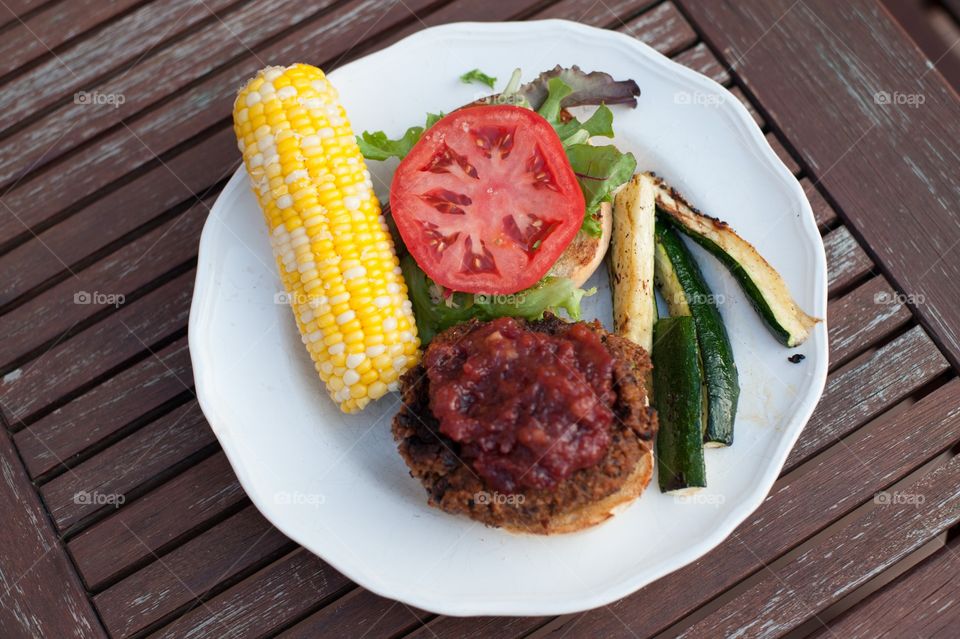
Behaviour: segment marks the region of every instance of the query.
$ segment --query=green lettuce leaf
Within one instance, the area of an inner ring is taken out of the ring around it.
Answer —
[[[546,277],[531,288],[510,295],[488,295],[454,292],[444,295],[440,288],[430,280],[409,254],[401,257],[401,267],[407,284],[421,341],[425,346],[439,333],[455,325],[475,318],[484,321],[504,316],[516,317],[531,320],[540,319],[547,310],[558,312],[562,309],[571,319],[578,320],[581,316],[580,304],[583,297],[594,294],[595,289],[585,290],[575,287],[572,281],[566,278]]]
[[[404,158],[421,137],[424,131],[430,128],[443,117],[443,113],[436,114],[428,113],[425,126],[416,126],[408,128],[402,137],[395,139],[389,139],[384,131],[365,131],[357,137],[357,143],[364,158],[371,160],[385,160],[391,157]]]
[[[460,76],[461,81],[467,84],[474,82],[484,84],[493,89],[497,78],[486,74],[480,70],[475,68],[475,69],[469,71]]]
[[[636,161],[632,153],[623,153],[613,146],[595,146],[587,144],[570,145],[566,150],[568,158],[583,190],[588,217],[598,209],[601,203],[611,201],[613,191],[632,177],[636,169]]]

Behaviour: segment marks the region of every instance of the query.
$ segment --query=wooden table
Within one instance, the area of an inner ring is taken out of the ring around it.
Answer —
[[[0,555],[0,637],[511,637],[722,636],[956,637],[960,631],[960,544],[955,527],[960,519],[960,384],[956,373],[960,360],[960,100],[879,5],[871,0],[671,0],[313,0],[2,0],[0,47],[0,189],[0,370],[4,433],[0,438],[0,510],[4,517]],[[611,606],[558,618],[446,618],[389,601],[363,590],[270,527],[245,497],[194,400],[186,331],[199,232],[213,200],[239,162],[229,118],[234,90],[266,60],[276,64],[304,60],[332,68],[429,25],[461,20],[507,20],[558,17],[623,31],[728,86],[747,104],[788,166],[800,177],[817,215],[829,261],[831,372],[824,397],[767,500],[726,542],[702,559]]]

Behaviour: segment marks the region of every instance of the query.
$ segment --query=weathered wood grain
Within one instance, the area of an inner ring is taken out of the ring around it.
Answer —
[[[210,186],[227,178],[241,163],[232,129],[223,129],[200,144],[160,163],[139,177],[83,207],[70,217],[49,229],[38,233],[12,250],[0,256],[0,305],[5,305],[54,277],[69,277],[68,267],[77,272],[84,258],[105,248],[132,233],[166,211],[185,203],[203,208],[194,193],[204,194]],[[223,158],[225,164],[217,165],[210,158]]]
[[[960,382],[955,380],[914,405],[904,414],[883,416],[848,438],[842,446],[834,446],[815,458],[803,472],[787,474],[778,481],[763,504],[726,542],[697,561],[642,589],[633,595],[610,606],[578,615],[555,629],[550,636],[562,637],[572,626],[578,636],[595,637],[621,636],[627,627],[638,636],[653,636],[750,575],[871,498],[876,493],[910,473],[915,467],[950,447],[960,424]],[[843,565],[836,557],[821,564],[825,569]],[[737,614],[742,609],[725,604],[720,611]],[[748,614],[756,607],[745,607],[743,611]],[[704,636],[726,636],[708,632]]]
[[[673,57],[674,61],[684,65],[693,69],[721,84],[726,85],[730,83],[731,79],[729,74],[725,68],[704,43],[700,43]]]
[[[850,233],[846,227],[839,227],[826,234],[823,238],[823,242],[827,260],[828,270],[828,291],[832,294],[847,287],[856,281],[870,273],[873,268],[873,263]]]
[[[811,205],[818,226],[821,230],[834,223],[837,219],[836,213],[809,178],[805,177],[799,181]]]
[[[668,56],[676,53],[694,44],[697,39],[697,35],[687,21],[672,2],[668,1],[660,4],[615,29],[630,35]]]
[[[69,47],[5,85],[0,101],[0,132],[5,131],[34,113],[59,101],[72,100],[74,93],[82,89],[90,89],[88,83],[114,69],[128,69],[136,64],[137,59],[167,39],[175,37],[204,21],[215,20],[210,11],[221,11],[237,0],[207,0],[202,4],[184,0],[170,0],[166,2],[149,3],[94,34]],[[49,9],[53,12],[62,12],[65,7],[54,5]],[[108,3],[98,3],[100,12],[104,10],[103,5]]]
[[[152,561],[154,554],[161,554],[165,549],[188,536],[193,531],[216,519],[246,498],[224,453],[217,452],[138,499],[121,507],[118,511],[92,526],[69,541],[68,547],[87,586],[94,591],[102,590],[104,585],[134,567]]]
[[[831,369],[844,363],[850,358],[908,323],[912,316],[901,300],[881,275],[866,282],[846,295],[835,300],[828,305],[828,320]]]
[[[98,105],[76,100],[65,104],[9,136],[4,143],[22,149],[18,155],[0,158],[0,184],[5,184],[62,155],[125,119],[130,118],[164,97],[175,93],[234,58],[247,55],[263,41],[295,25],[332,4],[334,0],[305,3],[298,0],[261,0],[256,3],[243,3],[220,19],[213,19],[174,46],[158,49],[121,73],[109,76],[89,89],[89,94],[124,97],[115,104]],[[163,82],[155,81],[163,76]]]
[[[27,12],[37,9],[52,0],[6,0],[0,7],[0,25],[5,25],[9,22],[16,21],[20,18],[26,17]]]
[[[292,543],[272,527],[253,507],[249,506],[240,512],[158,559],[154,562],[94,597],[95,604],[106,627],[113,637],[127,637],[156,623],[205,594],[219,584],[257,566],[267,558],[292,548]]]
[[[876,1],[861,0],[839,3],[823,0],[751,2],[679,0],[686,12],[725,61],[736,63],[737,76],[773,117],[772,125],[797,147],[805,165],[837,204],[846,222],[852,224],[881,262],[894,287],[925,299],[916,309],[922,323],[946,350],[954,366],[960,364],[960,265],[957,255],[960,245],[960,174],[955,140],[960,139],[960,103],[956,95]],[[791,60],[791,72],[785,74],[782,61]]]
[[[408,635],[412,639],[424,639],[434,637],[457,637],[461,639],[511,639],[517,637],[523,637],[548,621],[549,617],[439,617]],[[582,636],[575,631],[571,636]]]
[[[34,416],[45,407],[68,394],[79,390],[86,384],[147,349],[152,344],[183,328],[187,320],[195,271],[191,269],[143,297],[125,306],[101,322],[55,346],[38,358],[8,374],[0,382],[0,402],[12,426],[29,424]]]
[[[0,370],[8,370],[13,362],[46,344],[62,338],[65,333],[95,315],[122,305],[141,289],[172,269],[188,262],[196,257],[199,235],[215,196],[208,196],[181,214],[83,270],[70,269],[66,279],[10,312],[0,316],[0,333],[8,337],[0,343]],[[18,268],[18,283],[35,285],[42,275],[21,271],[28,266],[20,262]],[[8,254],[0,258],[0,276],[19,256]],[[51,272],[64,265],[48,253],[43,259]],[[71,239],[76,245],[94,249],[98,242],[80,243],[83,239],[74,235]],[[58,226],[49,235],[59,235],[65,243],[69,229]],[[50,250],[44,239],[38,239],[28,245]],[[12,283],[8,281],[6,291],[13,293]]]
[[[181,338],[150,357],[111,378],[17,433],[14,440],[31,477],[36,477],[64,468],[64,464],[72,465],[87,450],[100,444],[143,416],[160,408],[192,388],[193,378],[186,338]]]
[[[797,161],[784,146],[776,134],[772,132],[768,132],[765,136],[768,143],[789,171],[796,176],[801,173],[801,167]]]
[[[383,598],[361,588],[358,588],[313,614],[279,635],[279,639],[313,639],[319,637],[396,637],[417,626],[423,621],[431,617],[430,613],[408,606],[399,602]]]
[[[926,639],[953,639],[960,624],[960,538],[955,538],[943,548],[904,575],[870,596],[836,619],[829,621],[824,628],[810,635],[810,639],[822,639],[826,637],[843,637],[847,639],[899,639],[903,637],[922,637]]]
[[[614,0],[607,2],[584,2],[580,0],[560,0],[533,14],[529,19],[561,19],[570,20],[591,26],[616,28],[622,25],[636,14],[650,7],[658,0]]]
[[[272,632],[305,614],[316,604],[332,597],[351,583],[346,578],[320,559],[301,547],[291,553],[257,572],[221,594],[211,599],[150,636],[159,639],[219,639],[224,636],[224,629],[228,629],[229,635],[254,638],[270,636]]]
[[[851,522],[777,570],[763,575],[761,581],[733,600],[686,630],[680,637],[719,636],[735,636],[745,639],[756,637],[777,637],[793,629],[877,574],[907,556],[950,526],[960,521],[960,457],[954,457],[919,480],[894,494],[906,495],[922,502],[879,504],[864,516]]]
[[[161,106],[133,119],[103,135],[82,150],[80,162],[77,151],[34,175],[4,196],[3,202],[16,216],[0,216],[0,247],[25,240],[31,235],[25,231],[46,224],[67,209],[142,166],[155,164],[157,158],[192,137],[217,127],[228,129],[236,88],[263,66],[259,59],[248,55],[204,78],[198,83],[172,97]],[[287,64],[307,60],[327,66],[340,58],[361,36],[376,37],[379,31],[413,18],[410,13],[430,4],[428,0],[408,0],[386,6],[375,0],[341,5],[324,15],[322,20],[313,20],[258,51],[257,56],[274,64]],[[235,146],[222,155],[207,154],[206,159],[219,176],[239,158]],[[46,202],[44,207],[33,206],[38,199]]]
[[[4,513],[3,551],[0,555],[0,636],[13,639],[22,637],[105,638],[106,634],[98,620],[82,586],[49,523],[34,489],[19,462],[8,434],[3,431],[0,435],[0,512]]]
[[[947,361],[921,328],[916,327],[881,348],[864,361],[829,377],[821,400],[789,456],[785,468],[790,469],[913,393],[949,368]]]
[[[124,502],[132,491],[161,472],[212,445],[217,441],[197,404],[190,402],[174,410],[109,447],[95,456],[53,479],[41,488],[41,493],[56,526],[62,531],[66,531],[87,516],[99,511],[108,512],[114,505],[105,501]]]
[[[105,3],[98,0],[74,0],[58,6],[54,5],[45,7],[22,22],[18,22],[0,38],[0,76],[5,75],[38,58],[48,55],[54,49],[71,39],[127,10],[141,0],[115,0]]]

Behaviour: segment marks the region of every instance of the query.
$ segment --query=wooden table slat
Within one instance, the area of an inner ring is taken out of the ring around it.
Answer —
[[[828,321],[831,369],[838,366],[908,323],[912,315],[882,275],[871,279],[844,296],[835,300],[828,305]]]
[[[357,34],[366,32],[368,37],[375,37],[379,31],[413,18],[410,13],[430,4],[428,0],[406,0],[403,4],[393,3],[384,11],[382,3],[372,0],[363,0],[357,5],[341,5],[322,19],[309,22],[257,52],[258,58],[246,56],[206,77],[199,83],[174,95],[161,106],[127,122],[121,127],[113,129],[83,148],[81,162],[75,152],[54,165],[38,172],[4,195],[3,203],[18,216],[0,216],[0,247],[28,239],[26,228],[42,226],[105,187],[146,165],[156,165],[156,158],[203,132],[210,133],[231,128],[229,117],[237,88],[263,66],[260,60],[269,60],[274,64],[287,64],[307,59],[333,63],[356,42]],[[222,150],[222,156],[207,149],[206,161],[218,175],[203,186],[208,186],[226,176],[225,171],[236,165],[238,158],[235,144]],[[324,45],[320,55],[330,57],[317,60],[316,45],[319,41]],[[39,198],[46,203],[44,207],[32,206]]]
[[[100,105],[77,101],[66,104],[8,137],[4,143],[21,148],[21,153],[0,160],[0,186],[23,175],[23,167],[34,168],[53,161],[125,119],[129,119],[168,95],[175,94],[229,61],[259,47],[260,43],[304,22],[314,14],[333,4],[336,0],[319,0],[307,3],[300,0],[261,0],[256,4],[244,3],[221,19],[214,19],[173,46],[155,51],[121,73],[110,75],[90,89],[90,93],[125,97],[114,105]]]
[[[723,85],[727,85],[731,82],[731,77],[725,68],[703,42],[698,44],[683,52],[673,57],[674,61],[693,69],[706,76]]]
[[[115,0],[105,3],[100,0],[73,0],[59,5],[47,6],[6,32],[0,43],[0,76],[4,76],[16,70],[25,64],[46,56],[54,49],[90,29],[119,15],[143,0]]]
[[[41,492],[58,529],[65,531],[84,518],[99,511],[109,512],[111,506],[102,504],[107,499],[126,499],[130,492],[146,481],[213,445],[216,440],[199,407],[194,401],[178,408],[127,437],[88,460],[57,477],[43,486]]]
[[[246,496],[224,454],[217,452],[140,498],[128,504],[70,540],[68,546],[83,579],[91,590],[100,592],[106,584],[135,566],[152,561],[155,554],[163,552],[171,544],[188,536],[190,532],[206,524],[211,520],[217,521],[227,512],[245,500]]]
[[[278,639],[315,639],[319,637],[346,637],[354,635],[372,637],[392,637],[399,636],[416,627],[423,621],[431,617],[430,613],[376,595],[366,590],[358,588],[306,618],[279,635]]]
[[[921,637],[925,639],[955,639],[960,624],[960,538],[954,538],[943,548],[907,573],[864,600],[838,618],[827,623],[827,627],[810,635],[810,639],[824,639],[828,637],[843,637],[847,639],[896,639],[902,637]]]
[[[839,290],[846,288],[872,271],[874,266],[870,259],[850,233],[846,227],[840,227],[831,231],[824,236],[823,240],[828,266],[828,290],[830,294],[834,294]]]
[[[923,503],[880,504],[864,516],[850,523],[775,571],[764,574],[762,580],[735,599],[686,630],[680,637],[698,637],[708,633],[715,636],[735,636],[745,639],[756,637],[775,637],[792,630],[872,577],[905,557],[960,520],[960,457],[953,458],[897,493],[917,499]]]
[[[949,369],[947,361],[921,328],[915,327],[881,348],[862,361],[829,377],[821,400],[788,457],[785,468],[790,469],[907,397]]]
[[[0,401],[13,427],[31,422],[33,417],[63,397],[75,392],[80,392],[95,379],[145,351],[153,344],[168,337],[185,326],[187,321],[195,271],[191,269],[141,298],[125,306],[105,320],[57,345],[29,364],[6,375],[0,382]]]
[[[0,512],[4,513],[3,551],[0,555],[0,586],[4,595],[0,599],[0,636],[11,638],[37,636],[85,639],[107,637],[70,562],[62,550],[30,481],[17,459],[12,442],[6,432],[0,432]]]
[[[0,344],[0,361],[8,371],[11,363],[49,343],[59,340],[65,332],[74,330],[77,325],[120,306],[138,292],[172,269],[185,264],[196,257],[199,235],[215,197],[209,196],[181,214],[83,270],[70,273],[66,279],[12,311],[0,316],[0,333],[9,337]],[[0,263],[11,266],[19,256],[9,254],[0,258]],[[53,264],[51,271],[59,264],[48,252],[44,262]],[[51,250],[42,239],[32,245]],[[58,226],[52,230],[60,234],[69,231]],[[79,243],[83,238],[73,235],[73,241]],[[40,277],[22,275],[20,280]],[[96,243],[85,243],[88,249]]]
[[[80,90],[88,90],[95,79],[118,69],[125,69],[135,64],[138,58],[169,38],[173,38],[203,22],[216,19],[210,13],[223,10],[237,0],[207,0],[202,4],[184,0],[170,0],[163,2],[150,2],[91,36],[69,46],[5,85],[0,102],[0,135],[32,115],[59,102],[64,102]],[[66,3],[61,2],[50,7],[52,12],[62,12]],[[110,104],[100,107],[110,109]]]
[[[960,365],[960,264],[956,257],[960,241],[960,214],[955,204],[960,198],[960,161],[955,142],[960,136],[960,99],[883,9],[874,0],[853,0],[841,3],[824,0],[750,2],[677,0],[708,41],[727,61],[737,63],[737,76],[773,117],[772,125],[796,146],[811,172],[880,261],[894,288],[914,294],[917,313],[938,344],[942,344],[954,366]],[[784,60],[793,65],[785,73]]]
[[[119,432],[145,415],[150,414],[190,390],[193,383],[192,368],[185,336],[115,376],[34,423],[29,427],[16,433],[15,441],[26,466],[33,478],[64,468],[64,462],[71,463],[86,450],[114,437]]]
[[[251,505],[243,510],[94,597],[94,601],[104,623],[113,637],[126,637],[157,623],[223,582],[260,564],[264,559],[292,549],[292,543],[272,527]]]
[[[288,555],[262,569],[226,591],[206,602],[150,636],[156,639],[179,639],[188,636],[192,639],[220,639],[225,636],[267,636],[276,630],[298,619],[311,610],[317,603],[332,597],[351,584],[346,578],[320,559],[301,547]]]
[[[818,227],[822,230],[836,222],[837,216],[835,211],[824,198],[812,181],[809,178],[805,177],[799,181],[811,205]]]
[[[695,562],[642,589],[624,600],[577,616],[556,629],[552,636],[561,637],[571,625],[583,636],[602,637],[624,635],[624,624],[638,636],[651,636],[658,633],[797,545],[826,527],[952,444],[960,427],[960,381],[955,380],[914,405],[904,414],[883,416],[845,440],[844,445],[831,447],[816,458],[801,473],[790,473],[777,482],[760,508],[723,544]],[[725,606],[721,611],[735,612],[736,607]],[[702,636],[725,636],[717,631]],[[835,560],[822,565],[841,565]]]

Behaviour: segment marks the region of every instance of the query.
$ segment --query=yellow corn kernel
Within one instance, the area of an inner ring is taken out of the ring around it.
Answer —
[[[300,63],[287,67],[268,67],[257,74],[239,93],[234,106],[234,125],[243,159],[270,232],[271,245],[303,339],[330,396],[346,412],[354,412],[396,387],[398,376],[418,362],[419,342],[405,283],[396,269],[397,258],[365,165],[337,93],[320,69]]]

